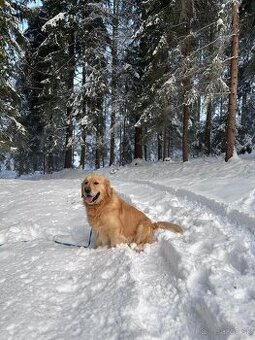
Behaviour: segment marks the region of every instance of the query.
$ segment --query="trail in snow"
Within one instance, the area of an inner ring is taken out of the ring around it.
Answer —
[[[198,337],[202,335],[211,339],[220,338],[225,338],[228,332],[234,334],[246,329],[248,333],[253,331],[253,320],[250,320],[249,328],[247,328],[246,319],[243,325],[240,319],[240,310],[235,310],[235,302],[241,299],[243,303],[242,313],[246,314],[247,321],[250,317],[250,312],[254,305],[254,290],[251,288],[255,272],[253,235],[247,231],[238,236],[239,231],[226,221],[226,217],[219,215],[215,215],[206,207],[202,207],[186,200],[179,201],[167,191],[167,187],[161,188],[153,184],[144,184],[145,190],[140,184],[136,189],[136,193],[144,193],[134,195],[130,183],[117,185],[125,192],[129,192],[135,204],[144,211],[144,205],[151,208],[146,213],[154,220],[163,219],[181,223],[185,230],[184,237],[178,237],[167,232],[162,232],[163,238],[157,245],[156,251],[153,252],[153,257],[157,256],[165,265],[160,264],[156,265],[157,270],[149,269],[151,279],[144,279],[148,283],[153,282],[153,272],[155,279],[160,277],[159,267],[167,277],[167,282],[171,282],[178,293],[174,300],[174,311],[178,313],[178,318],[185,320],[184,325],[174,321],[174,326],[170,328],[180,337],[191,333]],[[164,293],[159,291],[157,298],[159,311],[164,299]],[[145,255],[149,263],[155,264],[155,260]],[[176,315],[171,310],[169,314],[165,311],[162,315]],[[222,277],[226,282],[222,288]],[[164,325],[168,325],[169,321],[165,320]],[[233,308],[228,312],[231,303]],[[169,202],[175,202],[173,206]],[[165,212],[164,217],[161,212]]]
[[[83,173],[56,175],[40,181],[2,181],[1,202],[0,247],[0,331],[3,339],[103,339],[252,339],[255,333],[255,292],[254,285],[255,267],[254,216],[248,208],[253,206],[252,191],[240,198],[247,208],[238,210],[237,202],[221,201],[214,199],[209,192],[204,195],[194,187],[184,188],[168,181],[164,181],[156,173],[156,167],[143,167],[138,170],[129,169],[121,171],[111,178],[113,186],[123,197],[143,211],[154,221],[165,220],[179,223],[185,230],[183,237],[163,230],[157,232],[158,242],[146,247],[144,253],[137,253],[125,245],[112,249],[77,249],[54,244],[52,240],[56,234],[66,234],[80,242],[86,242],[90,228],[86,227],[85,213],[80,201],[79,189]],[[163,173],[170,170],[162,166]]]

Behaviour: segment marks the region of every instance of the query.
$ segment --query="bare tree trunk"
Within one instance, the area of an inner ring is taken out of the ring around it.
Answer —
[[[235,138],[236,132],[236,119],[237,97],[238,70],[238,62],[239,40],[239,28],[240,30],[239,21],[239,2],[236,0],[232,0],[232,30],[231,53],[230,78],[229,91],[229,104],[227,120],[226,133],[226,150],[225,159],[226,163],[233,155],[234,151]]]
[[[98,169],[100,168],[101,158],[101,144],[100,121],[99,117],[97,118],[96,127],[96,138],[95,155],[95,168]]]
[[[163,159],[164,161],[167,156],[167,133],[166,129],[167,130],[165,126],[163,129]]]
[[[95,160],[95,165],[96,169],[99,169],[101,165],[101,160],[103,165],[104,161],[104,143],[103,145],[104,137],[104,128],[103,117],[102,112],[99,112],[97,117],[96,126],[96,141]]]
[[[189,106],[186,101],[186,97],[191,88],[191,83],[189,75],[184,74],[182,81],[183,99],[183,125],[182,146],[183,162],[188,161],[189,155],[189,126],[190,110]],[[193,1],[187,0],[182,0],[182,8],[181,12],[180,19],[185,19],[186,31],[186,37],[184,40],[182,51],[185,60],[187,60],[191,52],[191,37],[190,33],[191,29],[191,20],[193,16]],[[189,69],[186,69],[186,73],[187,71]]]
[[[110,158],[109,165],[110,165],[114,164],[115,160],[115,128],[116,122],[117,100],[117,67],[118,59],[117,61],[118,39],[118,26],[119,4],[119,0],[114,0],[113,3],[113,8],[112,31],[112,69],[111,100],[111,109],[110,138]]]
[[[210,97],[207,106],[207,114],[206,118],[205,135],[205,155],[209,156],[211,151],[211,128],[212,122],[211,124],[212,118],[212,101]]]
[[[158,153],[158,160],[161,160],[162,158],[162,137],[161,133],[158,133],[157,136]]]
[[[81,150],[79,167],[82,169],[86,168],[85,167],[85,163],[86,147],[86,134],[85,127],[83,126],[81,126],[81,136],[80,140],[81,144]],[[85,65],[83,65],[82,72],[82,86],[84,86],[86,81],[86,70]],[[82,111],[82,117],[85,117],[86,113],[86,104],[85,100],[83,100]]]
[[[80,168],[83,169],[85,168],[85,162],[86,146],[85,144],[86,140],[86,135],[84,130],[82,130],[81,133],[81,146],[80,163]]]
[[[146,162],[148,159],[148,149],[146,144],[145,143],[143,150],[144,148],[144,158]]]
[[[189,124],[190,110],[188,105],[184,103],[183,106],[183,127],[182,142],[182,146],[183,162],[188,161],[189,157],[189,133],[188,126]]]
[[[98,169],[100,168],[100,152],[98,148],[96,148],[95,157],[95,168]]]
[[[171,156],[171,139],[172,141],[171,132],[171,128],[169,125],[168,134],[168,146],[167,144],[168,152],[168,156],[166,156],[170,158]]]
[[[205,129],[205,145],[204,152],[206,156],[209,156],[211,152],[211,138],[212,120],[212,116],[213,112],[212,111],[213,107],[212,104],[212,100],[211,96],[209,96],[207,106],[206,122]],[[212,56],[213,55],[214,49],[214,44],[212,44],[215,38],[213,30],[211,26],[209,33],[209,40],[211,44],[210,44],[209,48],[209,52]]]
[[[124,117],[122,131],[121,137],[122,136],[120,151],[120,163],[121,165],[125,165],[127,161],[127,129],[126,125],[127,125],[126,121],[127,119],[125,115]]]
[[[72,144],[73,132],[72,115],[70,111],[71,109],[71,108],[68,108],[67,111],[67,116],[68,116],[66,128],[66,132],[65,151],[65,159],[64,168],[72,168],[73,146],[72,148]]]
[[[143,158],[142,141],[142,128],[140,127],[135,127],[135,147],[134,158],[138,158],[142,159]]]

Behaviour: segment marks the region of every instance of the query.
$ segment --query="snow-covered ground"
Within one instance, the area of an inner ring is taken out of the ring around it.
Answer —
[[[134,165],[120,168],[117,172],[105,168],[99,172],[109,177],[115,190],[127,200],[142,210],[154,221],[163,220],[176,222],[184,228],[184,235],[180,236],[166,231],[157,231],[157,243],[146,246],[144,252],[137,253],[126,245],[111,249],[93,249],[93,241],[90,249],[68,247],[54,243],[54,238],[60,235],[79,244],[88,242],[89,229],[80,197],[80,184],[85,175],[82,171],[65,171],[50,176],[0,180],[0,339],[35,339],[39,340],[56,339],[182,339],[255,339],[255,162],[252,158],[232,159],[228,164],[221,159],[208,158],[183,163],[173,162]]]

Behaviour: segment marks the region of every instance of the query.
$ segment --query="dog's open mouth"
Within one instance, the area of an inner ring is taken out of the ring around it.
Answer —
[[[95,202],[98,198],[100,196],[100,192],[99,192],[95,195],[94,196],[89,194],[84,197],[84,199],[86,203],[91,204]]]

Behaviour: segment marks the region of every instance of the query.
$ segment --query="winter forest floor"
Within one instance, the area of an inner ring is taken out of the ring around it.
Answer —
[[[90,249],[69,247],[53,243],[54,237],[64,235],[79,244],[88,242],[89,229],[80,197],[80,184],[85,175],[81,170],[65,171],[48,176],[26,177],[19,179],[0,179],[0,339],[35,339],[39,340],[58,339],[211,339],[255,339],[255,161],[251,155],[245,159],[236,158],[227,163],[221,158],[199,159],[184,163],[174,162],[148,164],[144,163],[123,167],[115,172],[108,168],[99,172],[110,178],[113,187],[123,197],[144,212],[154,221],[161,220],[173,221],[181,225],[185,231],[182,237],[167,231],[157,231],[157,243],[146,246],[144,252],[138,253],[125,245],[110,249],[93,249],[93,241]]]

